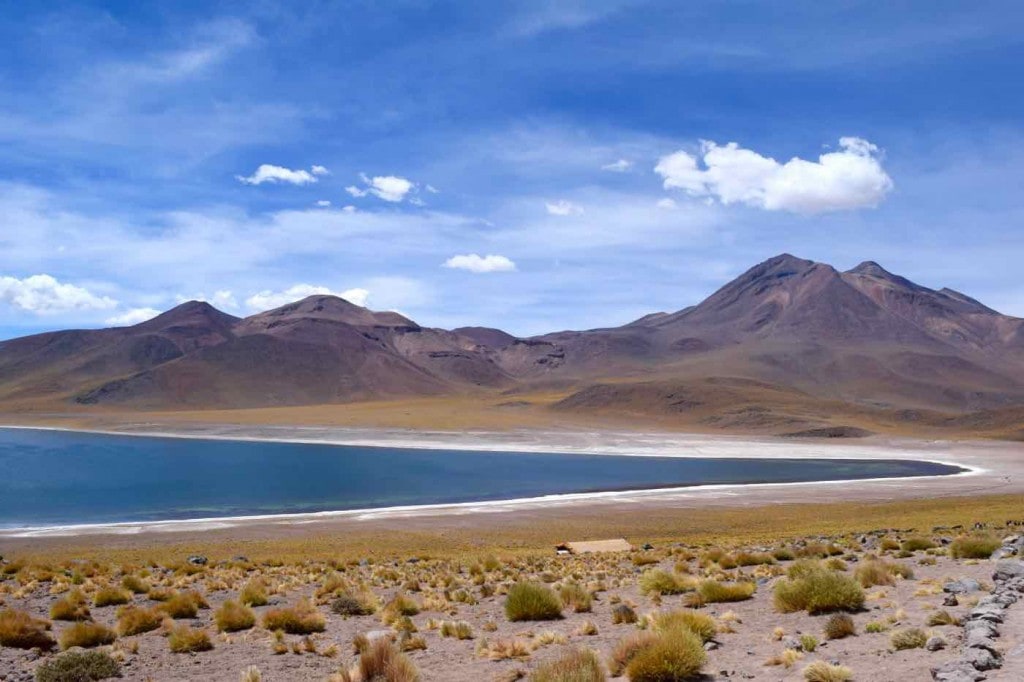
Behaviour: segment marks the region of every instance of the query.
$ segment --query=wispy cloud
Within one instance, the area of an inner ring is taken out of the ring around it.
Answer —
[[[509,272],[517,270],[515,263],[507,257],[500,255],[491,255],[481,256],[477,254],[454,255],[444,262],[444,267],[452,269],[460,269],[475,273]]]

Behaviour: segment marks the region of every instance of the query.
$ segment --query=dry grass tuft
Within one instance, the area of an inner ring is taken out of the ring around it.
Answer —
[[[74,589],[70,593],[54,602],[50,610],[50,618],[59,621],[68,621],[73,622],[90,620],[91,613],[86,601],[85,595],[78,589]]]
[[[842,639],[856,634],[856,628],[853,620],[848,614],[833,614],[826,622],[824,629],[826,638],[831,640]]]
[[[272,631],[280,630],[288,634],[308,634],[325,631],[327,621],[309,600],[302,600],[295,607],[274,609],[267,611],[263,617],[263,627]]]
[[[675,629],[669,632],[659,634],[648,644],[639,648],[632,657],[626,668],[630,682],[667,682],[675,680],[684,680],[697,676],[700,672],[706,660],[706,656],[701,639],[687,629]]]
[[[208,651],[214,648],[209,636],[204,630],[183,625],[173,627],[168,636],[168,644],[171,652],[176,653],[190,653]]]
[[[158,608],[145,608],[133,605],[129,605],[118,610],[117,632],[122,636],[131,636],[151,631],[159,628],[165,616],[164,612]]]
[[[1001,541],[993,537],[985,535],[976,535],[972,536],[962,536],[954,540],[949,547],[949,553],[951,557],[959,559],[988,559],[1001,545]]]
[[[853,679],[853,672],[850,668],[840,665],[836,665],[821,661],[815,661],[808,665],[803,671],[804,679],[808,682],[848,682]]]
[[[811,614],[823,613],[842,610],[855,611],[863,607],[865,596],[860,584],[848,576],[818,566],[814,567],[804,565],[794,564],[789,573],[790,577],[780,580],[776,585],[774,595],[775,606],[780,611],[786,613],[804,610]]]
[[[540,583],[520,582],[510,588],[506,597],[505,608],[506,615],[509,620],[514,622],[525,621],[539,621],[554,620],[562,618],[562,604],[557,595],[548,587]]]
[[[371,643],[361,654],[355,670],[355,679],[361,682],[418,682],[419,674],[415,666],[410,659],[398,650],[390,641],[379,639]]]
[[[233,600],[226,600],[214,615],[214,622],[220,632],[236,632],[250,629],[254,626],[256,619],[255,615],[251,608]]]
[[[66,650],[74,647],[89,648],[112,644],[116,639],[116,634],[113,630],[102,624],[90,622],[79,622],[71,625],[62,632],[59,638],[61,649]]]
[[[22,649],[28,649],[39,648],[45,651],[52,649],[55,643],[49,632],[50,624],[46,621],[34,618],[27,613],[10,609],[0,610],[0,646]]]
[[[902,650],[920,648],[926,644],[928,637],[926,633],[920,628],[905,628],[893,632],[890,637],[890,644],[893,650],[897,651]]]
[[[565,654],[561,657],[538,667],[529,677],[529,682],[604,682],[606,676],[597,655],[593,651],[576,649]]]

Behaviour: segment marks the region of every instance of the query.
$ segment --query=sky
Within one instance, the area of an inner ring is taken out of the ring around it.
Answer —
[[[53,329],[134,324],[187,300],[203,300],[240,317],[316,293],[333,293],[376,310],[397,310],[428,327],[495,326],[519,335],[618,325],[654,311],[676,311],[699,301],[754,264],[784,251],[846,269],[868,259],[926,286],[960,290],[1007,314],[1024,316],[1024,87],[1024,4],[1018,1],[824,2],[463,1],[56,2],[0,4],[0,339]]]

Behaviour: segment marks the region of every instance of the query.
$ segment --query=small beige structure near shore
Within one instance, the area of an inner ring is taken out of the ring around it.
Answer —
[[[633,547],[625,539],[619,538],[617,539],[567,542],[556,546],[556,552],[561,555],[570,554],[582,554],[608,552],[632,551]]]

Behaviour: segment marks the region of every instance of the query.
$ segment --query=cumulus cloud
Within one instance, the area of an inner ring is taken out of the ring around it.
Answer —
[[[607,171],[623,173],[631,170],[633,166],[633,162],[626,159],[618,159],[617,161],[601,166],[601,169]]]
[[[656,206],[661,209],[668,210],[673,210],[678,207],[677,202],[671,198],[666,197],[661,199],[656,202]]]
[[[327,287],[300,283],[281,291],[264,290],[249,297],[246,301],[246,306],[255,311],[263,311],[279,307],[302,299],[309,296],[320,295],[331,295],[340,297],[356,305],[365,306],[369,297],[369,291],[361,288],[354,288],[339,292],[334,291]]]
[[[475,273],[506,272],[517,270],[515,263],[507,257],[499,255],[491,255],[481,256],[477,254],[454,255],[442,265],[447,268],[466,270]]]
[[[552,215],[564,216],[584,214],[584,210],[581,205],[565,200],[560,200],[556,202],[545,202],[547,212]]]
[[[417,187],[415,183],[403,177],[391,175],[370,177],[365,174],[360,174],[364,187],[352,185],[345,188],[348,193],[355,197],[364,197],[370,194],[388,202],[399,203],[406,199],[409,194],[416,191]]]
[[[149,320],[161,314],[161,311],[147,307],[130,309],[106,319],[104,323],[113,326],[132,326]]]
[[[679,151],[661,158],[654,171],[664,178],[665,189],[680,189],[692,196],[713,198],[726,205],[736,203],[772,211],[779,210],[805,214],[813,214],[878,206],[893,186],[893,182],[881,165],[879,148],[865,139],[844,136],[839,143],[840,150],[821,154],[816,162],[794,157],[783,164],[731,142],[722,147],[711,141],[702,141],[700,159],[684,151]]]
[[[56,314],[74,311],[93,311],[114,309],[117,305],[117,300],[104,296],[97,296],[82,287],[60,282],[48,274],[39,274],[20,279],[8,276],[0,277],[0,302],[21,310],[39,314]]]
[[[320,208],[329,208],[332,204],[332,202],[328,200],[319,200],[315,202],[316,206]]]
[[[285,167],[269,164],[261,164],[251,176],[236,176],[236,179],[245,184],[254,185],[260,185],[266,183],[276,184],[281,183],[297,185],[304,185],[318,182],[318,176],[329,174],[328,170],[323,166],[315,165],[308,171],[301,169],[293,170]]]

